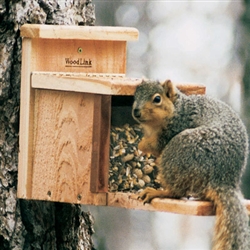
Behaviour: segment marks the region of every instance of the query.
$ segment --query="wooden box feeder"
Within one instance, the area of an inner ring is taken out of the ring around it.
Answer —
[[[125,77],[126,69],[126,47],[127,41],[133,41],[138,39],[138,32],[135,28],[113,27],[59,26],[26,24],[21,27],[22,45],[21,103],[20,118],[20,145],[18,179],[18,198],[98,205],[105,205],[139,209],[201,215],[210,215],[214,213],[213,206],[210,202],[197,202],[166,199],[154,199],[152,205],[144,206],[130,194],[121,192],[113,193],[108,193],[109,151],[110,139],[111,117],[116,111],[115,102],[128,102],[121,107],[125,111],[131,108],[131,103],[136,86],[140,83],[142,79],[129,78]],[[205,93],[205,88],[201,86],[178,86],[181,90],[188,93]],[[129,118],[130,114],[124,117],[124,124]]]

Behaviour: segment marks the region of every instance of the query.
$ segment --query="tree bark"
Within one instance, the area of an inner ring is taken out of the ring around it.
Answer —
[[[79,205],[39,201],[17,200],[16,195],[17,181],[18,153],[19,115],[20,94],[21,40],[19,33],[19,29],[22,24],[27,23],[62,25],[94,25],[95,19],[94,6],[91,0],[67,0],[63,1],[59,0],[28,0],[24,1],[16,0],[0,0],[0,249],[47,249],[51,250],[56,249],[94,249],[91,237],[93,233],[93,221],[90,214],[82,212]]]

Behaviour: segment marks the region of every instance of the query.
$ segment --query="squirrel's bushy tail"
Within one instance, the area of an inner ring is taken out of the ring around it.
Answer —
[[[211,189],[208,193],[208,198],[212,200],[216,207],[216,213],[215,230],[213,246],[213,250],[250,250],[250,237],[247,211],[245,207],[242,203],[241,193],[235,189],[227,187],[218,187],[215,189]]]

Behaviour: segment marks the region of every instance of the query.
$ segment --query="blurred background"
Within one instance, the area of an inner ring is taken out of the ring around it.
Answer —
[[[146,77],[161,80],[170,79],[175,82],[187,82],[204,84],[207,88],[207,94],[222,100],[232,106],[242,117],[249,129],[250,114],[247,109],[250,105],[249,74],[250,68],[249,57],[250,47],[249,43],[250,39],[249,31],[250,21],[249,1],[225,0],[211,1],[207,0],[167,1],[97,1],[93,0],[96,10],[96,26],[127,26],[137,28],[140,33],[139,42],[128,42],[127,76],[134,77]],[[83,206],[84,211],[89,210],[94,215],[96,232],[94,236],[96,249],[103,250],[205,250],[210,249],[214,223],[214,217],[204,217],[186,216],[167,213],[137,211],[105,207]],[[245,197],[250,198],[250,173],[248,165],[248,170],[243,179],[243,190]]]

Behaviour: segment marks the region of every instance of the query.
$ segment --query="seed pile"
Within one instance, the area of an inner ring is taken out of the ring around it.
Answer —
[[[142,133],[141,129],[138,124],[131,126],[127,124],[122,127],[111,127],[110,150],[110,155],[109,178],[109,191],[113,192],[117,191],[130,192],[135,192],[141,189],[146,187],[150,187],[159,188],[160,186],[159,180],[157,177],[158,171],[155,163],[155,159],[152,155],[148,154],[143,154],[138,148],[138,144],[142,137]]]

